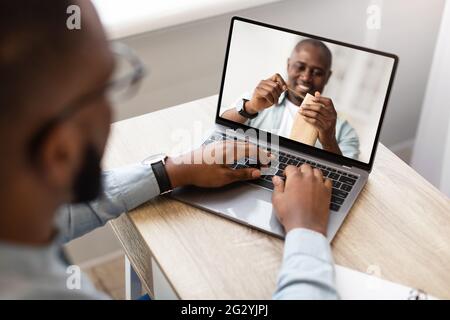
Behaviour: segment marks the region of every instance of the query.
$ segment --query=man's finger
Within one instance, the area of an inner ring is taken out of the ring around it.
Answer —
[[[315,97],[311,100],[314,102],[322,104],[326,107],[332,107],[333,105],[333,104],[330,98],[326,98],[321,96],[319,97]]]
[[[301,165],[300,168],[300,172],[305,173],[303,174],[308,174],[312,173],[312,169],[310,165],[305,163],[306,164]]]
[[[325,129],[326,126],[325,125],[319,118],[315,118],[307,116],[308,115],[303,115],[305,121],[311,124],[317,128],[321,129]]]
[[[277,94],[279,97],[283,91],[282,87],[279,83],[269,80],[265,80],[264,82],[263,80],[263,84],[268,86],[272,88]]]
[[[270,92],[262,87],[258,87],[256,90],[259,96],[266,99],[270,104],[274,104],[273,98]]]
[[[306,116],[312,118],[318,118],[322,115],[319,112],[308,109],[302,108],[303,109],[299,112],[304,116]]]
[[[251,180],[259,178],[261,174],[260,170],[254,168],[236,169],[234,170],[230,168],[231,169],[226,169],[230,172],[229,174],[231,178],[232,182],[237,181]]]
[[[320,113],[324,115],[327,115],[329,112],[329,110],[322,105],[320,104],[304,104],[300,110],[299,111],[305,110],[314,111]]]
[[[323,179],[323,175],[321,171],[322,170],[320,170],[316,168],[314,168],[313,171],[314,176],[318,178],[322,181]]]
[[[284,173],[287,178],[289,178],[289,176],[296,174],[298,174],[298,169],[297,167],[292,165],[288,165],[285,169]]]
[[[326,178],[324,183],[325,187],[331,192],[332,188],[332,183],[331,179]]]
[[[280,85],[284,91],[287,90],[287,85],[283,78],[282,78],[280,74],[277,73],[271,77],[270,80],[274,81],[280,84]]]
[[[274,185],[274,196],[276,196],[276,195],[284,192],[284,181],[280,177],[275,175],[274,177],[273,175],[272,181]]]
[[[265,84],[261,84],[261,86],[259,86],[268,92],[269,92],[273,99],[274,103],[278,103],[278,100],[280,93],[278,93],[278,89],[271,86],[270,84],[266,83]]]

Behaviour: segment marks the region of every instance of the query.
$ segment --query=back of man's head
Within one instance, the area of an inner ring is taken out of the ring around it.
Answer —
[[[8,184],[8,188],[0,188],[0,200],[17,196],[19,190],[35,196],[39,192],[55,199],[55,203],[62,200],[69,201],[71,191],[81,173],[85,171],[88,152],[95,155],[95,162],[101,157],[109,130],[110,106],[102,90],[110,78],[114,62],[101,23],[90,0],[9,0],[0,2],[0,144],[2,148],[2,155],[0,159],[0,180]],[[100,92],[95,98],[83,103],[92,107],[74,107],[73,115],[58,122],[47,131],[36,159],[30,156],[30,146],[42,128],[46,127],[67,110],[68,106],[77,105],[77,100],[93,92]],[[72,14],[67,12],[71,5],[77,5],[81,13],[81,30],[71,30],[66,23]]]
[[[64,65],[65,58],[75,49],[81,38],[81,33],[70,32],[66,27],[67,9],[71,2],[67,0],[16,0],[12,1],[2,1],[0,5],[0,134],[2,148],[6,148],[15,142],[14,146],[17,150],[19,137],[25,134],[27,130],[31,130],[35,122],[48,111],[45,105],[39,104],[37,100],[45,98],[39,94],[44,93],[41,86],[44,76]]]
[[[49,65],[61,59],[62,55],[75,47],[80,35],[68,31],[66,27],[66,11],[71,1],[63,0],[15,0],[13,1],[2,1],[0,5],[0,85],[0,114],[3,121],[14,115],[19,115],[25,105],[27,87],[35,87],[34,77],[48,69]]]

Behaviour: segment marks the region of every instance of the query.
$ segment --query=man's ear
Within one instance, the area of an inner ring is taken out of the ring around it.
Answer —
[[[57,126],[50,132],[44,141],[38,158],[41,174],[43,174],[49,188],[53,189],[57,192],[64,196],[70,196],[71,188],[75,174],[81,165],[83,150],[82,138],[79,132],[75,126],[69,123],[65,123]]]

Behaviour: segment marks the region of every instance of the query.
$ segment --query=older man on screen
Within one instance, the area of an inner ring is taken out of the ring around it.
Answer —
[[[331,75],[332,55],[330,50],[323,42],[313,39],[305,39],[297,43],[287,61],[287,82],[277,73],[266,79],[259,82],[252,94],[245,94],[222,114],[223,118],[287,137],[291,137],[292,128],[296,123],[296,117],[299,113],[304,122],[314,128],[317,138],[312,145],[333,153],[358,160],[359,152],[359,139],[357,133],[348,122],[339,118],[335,109],[332,99],[325,97],[321,95]],[[304,102],[305,97],[309,94],[311,99]]]

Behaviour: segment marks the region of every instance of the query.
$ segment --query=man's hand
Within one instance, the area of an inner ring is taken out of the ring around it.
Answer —
[[[321,96],[319,92],[316,92],[311,104],[305,104],[299,111],[301,115],[303,115],[305,120],[316,128],[319,134],[318,137],[320,142],[325,150],[340,154],[341,153],[336,141],[336,129],[337,113],[331,99]]]
[[[168,158],[166,162],[166,169],[173,188],[188,185],[192,185],[202,187],[219,187],[234,182],[259,178],[261,174],[260,170],[256,168],[232,169],[227,166],[244,157],[248,157],[258,159],[261,165],[267,165],[270,161],[270,157],[269,153],[253,144],[245,142],[222,141],[204,146],[191,152],[176,158]]]
[[[257,113],[261,111],[266,108],[278,103],[279,98],[282,93],[287,90],[287,85],[282,77],[278,73],[267,79],[261,81],[255,89],[252,97],[250,101],[245,104],[245,109],[248,113],[253,114]]]
[[[331,180],[327,179],[324,181],[323,175],[319,169],[312,169],[309,165],[305,164],[298,168],[292,165],[285,168],[286,182],[277,176],[273,176],[274,190],[272,198],[272,202],[278,217],[286,232],[296,228],[304,228],[313,230],[321,233],[326,236],[329,214],[329,207],[331,196],[332,185]]]

